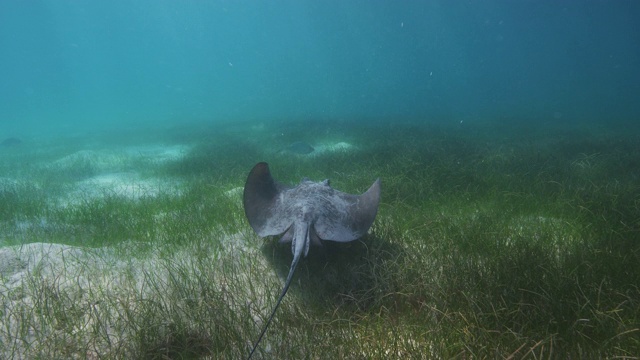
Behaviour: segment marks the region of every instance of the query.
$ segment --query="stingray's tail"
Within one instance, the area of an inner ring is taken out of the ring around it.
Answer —
[[[308,253],[310,241],[309,232],[310,225],[306,224],[297,227],[298,224],[294,224],[295,228],[292,242],[293,258],[292,264],[283,289],[277,302],[268,320],[265,324],[247,359],[251,359],[252,356],[260,343],[270,324],[280,304],[288,290],[295,270],[300,259],[303,253],[306,255]]]

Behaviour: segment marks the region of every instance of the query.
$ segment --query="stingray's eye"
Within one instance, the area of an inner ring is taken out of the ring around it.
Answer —
[[[328,186],[330,186],[330,180],[328,179],[326,179],[322,181],[322,184]]]

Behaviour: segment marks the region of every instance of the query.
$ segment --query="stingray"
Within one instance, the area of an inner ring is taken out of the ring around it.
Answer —
[[[293,258],[283,289],[249,356],[250,359],[260,343],[291,283],[295,269],[302,255],[307,256],[311,243],[321,246],[321,239],[339,242],[350,242],[363,236],[372,225],[376,216],[380,198],[380,179],[376,180],[370,188],[362,195],[352,195],[333,189],[327,179],[316,183],[305,177],[298,186],[293,187],[282,184],[273,179],[267,163],[262,162],[255,165],[249,174],[244,188],[243,201],[246,216],[253,230],[261,237],[284,234],[279,242],[291,242]]]
[[[292,143],[284,149],[282,150],[284,151],[295,154],[302,155],[306,155],[311,153],[315,151],[315,150],[311,145],[306,142],[302,141],[297,141]]]
[[[18,146],[22,144],[22,141],[19,139],[14,137],[11,137],[7,138],[1,142],[0,141],[0,146],[5,147],[13,147]]]

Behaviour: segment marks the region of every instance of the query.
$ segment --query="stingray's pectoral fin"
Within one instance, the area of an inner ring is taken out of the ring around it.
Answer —
[[[250,225],[258,235],[262,237],[281,234],[291,225],[291,221],[282,215],[281,207],[278,200],[279,193],[289,188],[273,180],[267,163],[262,162],[255,165],[249,174],[245,184],[243,196],[243,202],[245,213]]]
[[[325,214],[318,219],[314,225],[317,235],[322,239],[343,242],[353,241],[364,235],[372,225],[376,217],[380,199],[380,194],[381,188],[380,179],[377,179],[367,191],[361,195],[352,195],[340,192],[335,193],[339,200],[334,202],[348,204],[346,208],[342,208],[333,213]]]
[[[349,212],[350,216],[353,220],[351,228],[357,233],[359,237],[365,234],[372,225],[375,219],[379,205],[381,188],[381,182],[379,177],[366,192],[358,197],[358,199],[356,203],[350,207]]]

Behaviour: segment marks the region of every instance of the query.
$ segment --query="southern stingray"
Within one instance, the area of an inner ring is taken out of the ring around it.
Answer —
[[[352,195],[332,189],[327,178],[320,182],[314,182],[305,177],[298,186],[293,187],[282,184],[273,179],[267,163],[262,162],[255,165],[249,174],[244,188],[243,203],[246,216],[252,228],[261,237],[283,234],[280,242],[291,242],[293,258],[287,278],[280,296],[251,351],[249,358],[253,355],[272,320],[291,283],[295,269],[302,255],[307,256],[311,242],[319,246],[321,240],[348,242],[362,237],[372,225],[376,216],[380,198],[380,179],[376,180],[370,188],[362,195]]]

